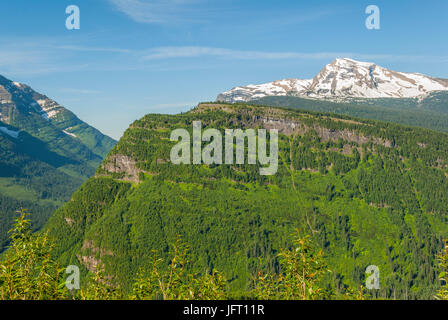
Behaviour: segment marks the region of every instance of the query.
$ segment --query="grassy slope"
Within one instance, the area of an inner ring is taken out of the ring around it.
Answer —
[[[109,137],[102,134],[101,132],[82,121],[74,114],[68,110],[64,110],[64,112],[55,119],[52,120],[52,123],[59,129],[70,128],[70,133],[75,134],[82,144],[83,144],[93,152],[93,153],[103,159],[107,154],[113,147],[116,143],[116,141]]]

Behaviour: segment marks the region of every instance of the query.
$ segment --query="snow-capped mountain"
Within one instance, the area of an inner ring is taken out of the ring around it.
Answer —
[[[448,91],[448,79],[437,79],[417,73],[408,73],[393,71],[368,62],[360,62],[352,59],[344,58],[335,60],[323,68],[314,78],[309,80],[295,79],[286,79],[258,85],[250,85],[234,88],[218,95],[217,101],[230,102],[243,102],[262,98],[268,96],[284,96],[288,95],[313,98],[323,98],[331,100],[338,100],[342,98],[413,98],[425,95],[434,91]]]

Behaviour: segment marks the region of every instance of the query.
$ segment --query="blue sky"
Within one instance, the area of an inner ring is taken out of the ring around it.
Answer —
[[[238,85],[266,82],[286,78],[311,78],[325,65],[337,57],[349,57],[364,61],[372,61],[382,66],[401,71],[418,72],[438,77],[448,78],[448,0],[339,1],[333,0],[256,1],[208,0],[34,0],[1,1],[0,38],[0,73],[10,79],[28,84],[76,113],[80,118],[114,138],[119,138],[131,122],[148,113],[174,113],[188,110],[198,102],[214,100],[219,93]],[[372,3],[381,9],[381,30],[368,30],[365,26],[365,8]],[[76,4],[81,10],[81,30],[67,30],[65,7]]]

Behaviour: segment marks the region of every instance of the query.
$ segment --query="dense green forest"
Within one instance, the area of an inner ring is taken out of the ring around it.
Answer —
[[[56,239],[56,255],[62,265],[77,264],[90,271],[104,262],[106,272],[126,290],[130,290],[139,267],[149,268],[152,250],[157,250],[166,260],[170,245],[179,235],[190,245],[192,261],[190,272],[202,272],[218,269],[229,281],[230,290],[237,296],[244,296],[250,288],[251,279],[260,271],[276,274],[280,269],[278,255],[281,248],[289,248],[292,244],[289,236],[295,228],[304,230],[323,251],[326,263],[333,272],[327,275],[327,286],[333,286],[336,292],[343,292],[346,287],[358,287],[363,284],[365,270],[368,265],[377,265],[381,273],[381,288],[374,297],[407,299],[432,298],[439,285],[434,257],[443,246],[442,239],[447,236],[447,189],[448,139],[445,133],[375,121],[354,119],[349,117],[261,106],[216,104],[202,104],[187,113],[176,115],[148,115],[133,123],[97,171],[50,220],[46,228]],[[192,121],[200,120],[204,128],[277,128],[279,132],[279,169],[275,176],[260,176],[258,165],[173,165],[169,163],[171,149],[170,132],[177,128],[191,129]]]
[[[71,194],[81,185],[83,181],[93,174],[94,170],[80,162],[69,159],[49,150],[47,145],[40,140],[29,135],[25,132],[21,132],[18,139],[13,138],[6,135],[0,135],[0,252],[4,250],[8,237],[7,232],[11,226],[15,212],[18,208],[23,207],[29,208],[33,213],[34,228],[39,230],[54,210],[70,199]],[[66,172],[57,168],[67,168]]]
[[[190,246],[179,237],[171,244],[167,259],[162,259],[156,249],[151,251],[152,256],[148,268],[139,267],[137,273],[132,280],[132,289],[123,290],[116,278],[106,274],[103,263],[98,263],[90,274],[81,278],[78,268],[72,265],[64,269],[54,258],[55,241],[48,233],[32,233],[29,211],[21,208],[15,218],[13,228],[9,231],[11,243],[8,250],[0,259],[0,300],[115,300],[119,299],[134,300],[219,300],[241,298],[253,300],[321,300],[325,299],[340,300],[361,300],[376,299],[372,294],[371,285],[380,281],[371,279],[372,273],[367,270],[365,274],[366,286],[338,288],[330,283],[327,275],[332,273],[325,262],[323,250],[319,248],[309,235],[303,235],[300,230],[295,230],[291,236],[292,244],[290,248],[281,248],[278,255],[279,273],[265,273],[260,271],[252,278],[249,286],[242,296],[229,289],[229,281],[224,274],[215,269],[198,273],[191,271],[192,260]],[[445,240],[443,248],[436,254],[439,286],[432,297],[439,300],[448,300],[448,285],[446,279],[448,268],[448,244]],[[339,281],[333,277],[333,282]]]
[[[410,126],[416,126],[446,132],[448,132],[448,92],[440,91],[442,92],[433,92],[422,98],[377,98],[373,99],[353,98],[337,102],[323,100],[309,99],[291,96],[271,96],[251,101],[255,104],[275,106],[280,106],[320,112],[328,112],[362,118],[392,122]]]

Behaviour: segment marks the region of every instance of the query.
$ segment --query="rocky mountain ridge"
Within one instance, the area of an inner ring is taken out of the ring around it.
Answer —
[[[448,80],[430,77],[422,74],[400,72],[387,69],[370,62],[362,62],[347,58],[337,59],[324,67],[313,79],[291,79],[279,80],[263,84],[255,85],[239,86],[218,95],[216,101],[229,102],[245,102],[269,96],[294,96],[315,99],[323,99],[335,101],[353,98],[411,98],[422,97],[432,92],[439,91],[448,91]]]

